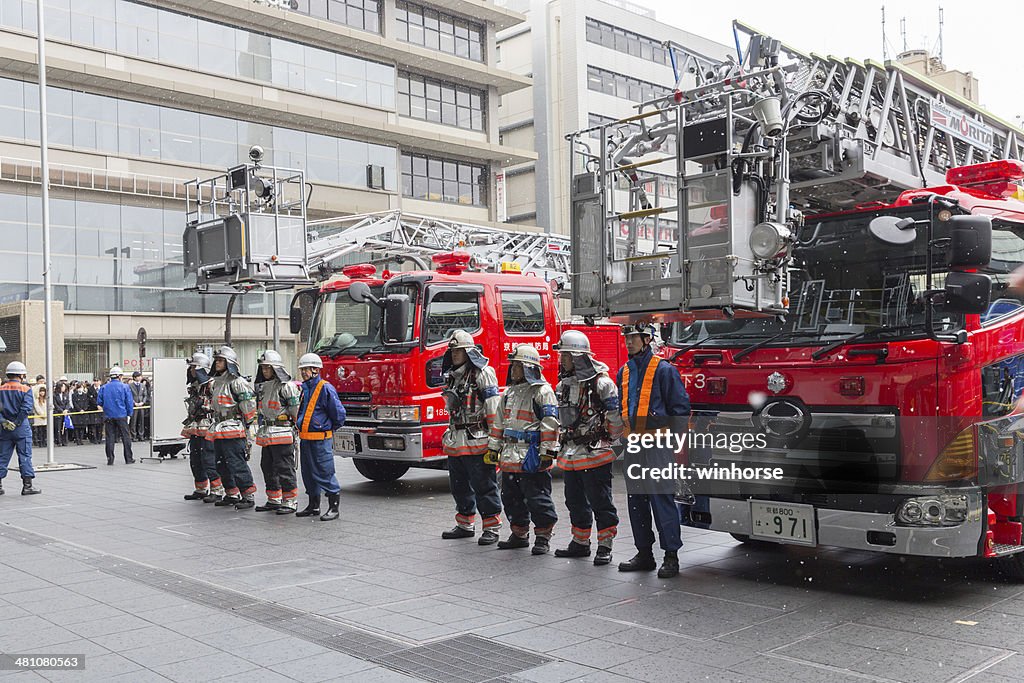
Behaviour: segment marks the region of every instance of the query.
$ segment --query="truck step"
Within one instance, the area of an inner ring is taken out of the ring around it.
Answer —
[[[996,556],[1004,556],[1014,554],[1020,552],[1024,552],[1024,545],[1004,544],[995,543],[993,546],[993,551]]]

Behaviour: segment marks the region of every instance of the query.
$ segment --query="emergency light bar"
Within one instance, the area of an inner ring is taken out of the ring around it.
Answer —
[[[953,185],[971,185],[988,183],[1018,181],[1024,179],[1024,162],[1017,160],[1006,159],[952,168],[946,172],[946,183]]]

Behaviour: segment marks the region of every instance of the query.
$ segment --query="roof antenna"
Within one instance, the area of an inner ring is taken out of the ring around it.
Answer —
[[[938,47],[938,58],[940,63],[944,63],[943,54],[943,36],[944,18],[943,9],[940,4],[938,11],[939,24]]]
[[[881,28],[882,32],[883,52],[883,61],[888,59],[887,45],[886,32],[886,20],[885,7],[884,3],[881,7]]]

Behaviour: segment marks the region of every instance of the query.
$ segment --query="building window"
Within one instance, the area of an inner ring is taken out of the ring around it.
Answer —
[[[586,21],[586,41],[596,44],[649,61],[665,65],[671,65],[671,60],[668,49],[660,41],[607,24],[588,17]]]
[[[484,25],[473,22],[423,6],[399,0],[396,4],[396,21],[397,39],[435,50],[480,62],[484,61],[484,42],[487,34]]]
[[[384,167],[384,189],[395,191],[398,183],[395,149],[391,147],[227,118],[99,95],[48,87],[51,144],[126,156],[135,156],[177,161],[220,168],[231,166],[246,158],[251,144],[264,146],[267,164],[305,170],[308,179],[320,182],[366,188],[367,165]],[[13,124],[0,130],[0,136],[38,142],[37,85],[0,77],[0,122]]]
[[[593,66],[588,66],[588,88],[593,91],[600,92],[639,103],[649,101],[673,94],[673,89],[637,79]]]
[[[324,19],[359,29],[379,34],[381,25],[381,5],[380,0],[297,0],[298,7],[294,11],[314,17]]]
[[[403,196],[418,199],[476,206],[487,206],[488,167],[470,163],[407,153],[403,153],[401,167]]]
[[[57,21],[54,27],[47,23],[48,35],[83,45],[208,73],[256,81],[317,96],[394,110],[395,86],[395,67],[255,32],[123,0],[97,0],[89,3],[80,0],[74,4],[80,13],[71,12],[71,32],[65,35]],[[14,13],[6,11],[4,1],[0,0],[0,26],[29,31],[35,31],[35,12]],[[332,4],[357,16],[369,16],[371,0],[348,0],[361,5],[353,10],[345,3],[332,0]],[[47,9],[56,9],[51,7],[58,0],[49,0]]]
[[[484,131],[485,93],[481,90],[453,84],[404,72],[398,72],[398,111],[400,115],[476,131]]]

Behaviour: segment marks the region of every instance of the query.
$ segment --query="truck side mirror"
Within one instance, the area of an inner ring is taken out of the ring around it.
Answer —
[[[298,334],[301,332],[302,328],[303,317],[301,308],[295,307],[290,310],[289,315],[289,326],[291,334]]]
[[[945,298],[943,309],[949,312],[968,314],[985,312],[988,308],[991,297],[991,279],[987,275],[955,271],[947,273],[944,291]]]
[[[350,298],[357,303],[376,302],[375,298],[371,294],[369,286],[364,282],[357,281],[350,284],[348,291]]]
[[[982,215],[954,215],[949,220],[951,242],[950,249],[950,263],[952,268],[965,268],[984,267],[990,265],[992,249],[992,220],[990,216]]]
[[[379,300],[383,308],[383,330],[385,343],[398,343],[406,341],[407,336],[410,305],[410,297],[406,294],[391,294]]]

